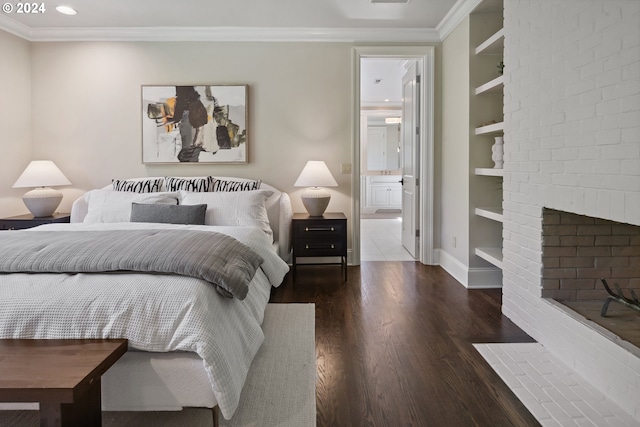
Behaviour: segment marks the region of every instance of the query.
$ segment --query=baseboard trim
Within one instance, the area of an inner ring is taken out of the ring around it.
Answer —
[[[469,279],[467,288],[472,289],[483,289],[502,288],[502,270],[495,268],[473,268],[469,270]]]
[[[456,258],[447,252],[441,249],[437,249],[439,261],[439,265],[465,287],[469,289],[479,289],[502,288],[502,270],[495,268],[470,268],[465,265]]]
[[[443,249],[437,249],[439,261],[439,265],[465,287],[468,287],[468,268],[461,262]]]

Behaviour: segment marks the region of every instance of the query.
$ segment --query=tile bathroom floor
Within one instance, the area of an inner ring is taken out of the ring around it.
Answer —
[[[363,218],[361,221],[361,261],[416,261],[402,246],[401,237],[402,222],[400,218],[393,218],[377,219]]]

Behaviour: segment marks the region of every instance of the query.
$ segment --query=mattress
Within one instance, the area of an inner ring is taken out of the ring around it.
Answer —
[[[272,250],[272,243],[257,227],[229,227],[139,223],[113,223],[109,224],[53,224],[28,230],[36,234],[40,230],[79,231],[96,229],[105,230],[148,228],[159,229],[199,229],[220,232],[236,238],[249,246],[264,257],[265,261],[252,280],[249,293],[244,301],[220,296],[212,285],[200,279],[180,276],[124,272],[120,273],[63,274],[3,274],[0,278],[3,284],[0,288],[0,338],[128,338],[130,348],[147,352],[180,352],[195,353],[202,363],[210,384],[210,389],[224,418],[230,418],[236,408],[249,367],[264,338],[261,326],[271,287],[280,285],[289,267]],[[214,400],[204,397],[203,406],[211,406]]]

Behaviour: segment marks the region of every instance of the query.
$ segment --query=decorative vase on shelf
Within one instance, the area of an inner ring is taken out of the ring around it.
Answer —
[[[503,138],[504,137],[500,136],[495,137],[495,142],[492,147],[492,159],[494,163],[494,168],[499,169],[503,169]]]

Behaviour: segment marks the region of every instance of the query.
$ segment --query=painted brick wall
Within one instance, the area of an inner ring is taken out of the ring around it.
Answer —
[[[558,306],[542,298],[542,211],[544,207],[640,226],[640,0],[509,0],[504,2],[505,32],[505,131],[503,265],[503,312],[562,360],[640,421],[640,358],[605,339],[578,320],[566,315]]]

